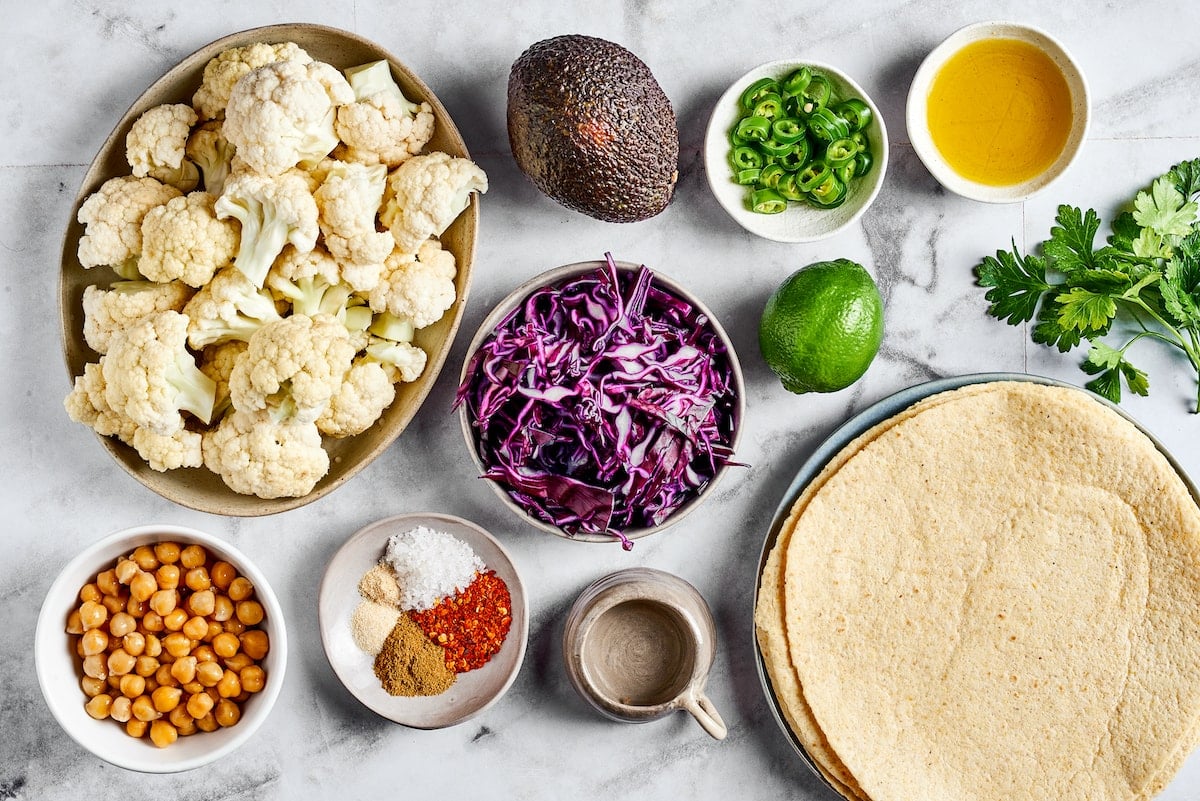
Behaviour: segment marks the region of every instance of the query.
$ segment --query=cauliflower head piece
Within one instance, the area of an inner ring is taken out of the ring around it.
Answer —
[[[188,318],[188,340],[191,347],[197,350],[232,340],[248,341],[262,325],[281,319],[274,298],[267,292],[257,287],[236,268],[227,267],[216,274],[184,307],[184,313]]]
[[[329,458],[322,446],[321,435],[315,423],[277,422],[264,412],[257,413],[234,410],[223,418],[218,426],[203,435],[202,449],[204,465],[219,475],[230,489],[242,494],[256,495],[261,498],[300,497],[308,494],[329,470]]]
[[[228,101],[223,131],[225,138],[236,147],[237,156],[253,171],[266,175],[277,175],[298,165],[313,166],[339,144],[334,127],[337,105],[353,102],[353,93],[345,79],[335,68],[322,62],[302,64],[292,61],[281,61],[261,67],[247,74],[236,83]]]
[[[312,57],[294,42],[284,42],[276,44],[257,43],[225,50],[209,61],[204,70],[201,85],[192,98],[194,108],[201,120],[223,119],[225,115],[225,109],[235,84],[244,76],[255,69],[280,61],[291,61],[301,64],[307,64],[313,61]]]
[[[187,141],[185,148],[185,157],[196,165],[201,175],[204,191],[214,196],[221,196],[224,184],[232,169],[235,149],[222,134],[223,126],[220,121],[210,121],[194,129]]]
[[[341,438],[355,435],[367,430],[380,418],[384,410],[390,406],[395,396],[395,386],[383,364],[365,359],[355,360],[339,389],[332,397],[329,405],[316,421],[318,429],[327,436]]]
[[[239,246],[233,264],[257,287],[262,287],[272,264],[288,242],[302,253],[312,250],[315,246],[319,230],[317,205],[306,178],[296,171],[289,171],[274,177],[248,172],[236,173],[227,180],[223,193],[214,206],[217,219],[235,218],[241,224]]]
[[[368,300],[373,312],[385,312],[410,320],[418,330],[437,322],[456,300],[456,265],[454,255],[442,248],[438,240],[430,239],[421,244],[413,256],[398,248],[386,260],[383,274],[377,286],[369,293]]]
[[[271,269],[265,283],[277,298],[291,304],[293,313],[311,316],[323,313],[339,318],[344,314],[353,290],[341,280],[339,263],[324,248],[319,245],[312,250],[304,254],[291,247],[286,247]]]
[[[186,347],[188,316],[172,311],[162,311],[148,317],[136,324],[113,335],[102,363],[106,402],[113,411],[129,419],[137,426],[168,437],[184,427],[183,412],[188,412],[207,424],[211,418],[215,395],[215,383],[198,369],[193,357]]]
[[[440,236],[468,205],[473,192],[485,193],[488,188],[487,177],[483,170],[469,160],[438,152],[411,157],[389,173],[380,220],[392,233],[398,248],[412,254],[422,242],[433,236]]]
[[[229,381],[236,363],[248,348],[248,342],[241,340],[231,340],[204,348],[199,357],[198,366],[203,373],[213,380],[216,386],[213,416],[213,420],[219,420],[231,407]]]
[[[143,252],[138,264],[139,273],[152,281],[165,282],[179,280],[188,285],[197,288],[207,284],[218,270],[230,264],[239,245],[239,228],[230,220],[217,219],[215,211],[216,197],[206,192],[194,192],[183,197],[173,198],[165,204],[150,209],[144,217],[142,225]]]
[[[391,168],[419,153],[434,135],[435,121],[432,108],[428,102],[415,103],[409,100],[395,82],[387,61],[378,61],[345,70],[346,76],[355,96],[355,102],[341,106],[337,112],[336,131],[344,146],[344,155],[347,160],[367,164],[381,163]]]
[[[106,290],[97,285],[90,285],[85,288],[82,300],[84,315],[83,335],[88,346],[98,353],[106,354],[112,335],[157,312],[166,310],[181,311],[194,294],[193,290],[182,282],[174,281],[166,283],[141,280],[115,282]]]
[[[136,263],[142,252],[141,224],[149,210],[182,195],[180,191],[151,177],[120,176],[107,181],[81,204],[76,219],[86,227],[78,246],[78,257],[81,265],[86,269],[102,266],[113,267],[123,278],[134,279],[140,277]]]
[[[319,210],[318,222],[328,251],[342,266],[342,277],[358,292],[368,292],[378,282],[384,262],[395,246],[393,238],[387,231],[377,231],[376,217],[381,205],[387,178],[386,168],[382,164],[370,165],[333,161],[325,171],[325,178],[314,194]]]
[[[153,177],[184,192],[189,192],[196,187],[199,180],[198,167],[186,158],[186,146],[192,126],[198,121],[193,107],[183,104],[164,104],[149,109],[135,121],[126,137],[126,157],[135,177]]]
[[[229,380],[232,403],[235,409],[245,412],[267,412],[276,420],[312,423],[321,415],[340,388],[356,352],[346,327],[334,318],[327,315],[310,316],[294,314],[261,327],[250,339],[246,353],[238,359]]]

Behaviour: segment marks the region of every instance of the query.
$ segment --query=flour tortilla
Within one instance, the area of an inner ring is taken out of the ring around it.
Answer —
[[[1134,799],[1149,796],[1167,783],[1196,739],[1200,694],[1200,614],[1200,513],[1179,476],[1149,440],[1124,419],[1078,391],[1023,382],[997,382],[929,406],[892,425],[852,454],[805,500],[782,552],[786,647],[800,692],[782,697],[792,721],[808,718],[864,797],[875,801],[1003,799]],[[767,570],[759,605],[767,621]],[[773,675],[784,674],[772,646]]]
[[[955,397],[963,397],[981,390],[984,385],[970,385],[955,393],[942,393],[923,399],[912,406],[872,427],[842,448],[807,485],[794,503],[789,516],[781,527],[764,566],[755,611],[756,633],[764,666],[786,722],[827,782],[844,797],[853,801],[869,801],[849,771],[831,748],[813,717],[791,663],[785,628],[782,578],[785,553],[795,525],[811,498],[838,469],[863,448],[892,427],[925,409]]]

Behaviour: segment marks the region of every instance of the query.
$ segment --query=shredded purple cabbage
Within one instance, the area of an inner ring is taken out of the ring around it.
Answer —
[[[530,514],[569,533],[608,533],[628,551],[633,545],[624,530],[659,525],[687,500],[696,496],[731,457],[736,404],[733,371],[725,347],[706,317],[677,295],[655,285],[652,271],[644,266],[635,271],[619,270],[608,253],[605,266],[561,284],[536,290],[503,319],[471,358],[467,378],[457,391],[455,406],[466,403],[487,478],[506,486],[511,497]]]

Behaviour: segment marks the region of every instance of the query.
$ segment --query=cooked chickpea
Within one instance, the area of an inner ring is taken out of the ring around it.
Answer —
[[[188,599],[187,606],[193,615],[204,616],[213,615],[215,608],[215,601],[216,597],[210,588],[198,591],[194,591]]]
[[[246,630],[247,626],[235,617],[226,621],[222,624],[224,631],[236,635],[242,634]]]
[[[107,659],[101,654],[94,654],[83,659],[82,667],[86,676],[103,681],[108,677]]]
[[[237,576],[237,572],[233,565],[225,561],[217,561],[212,566],[210,573],[211,582],[219,589],[226,590],[230,584]]]
[[[233,656],[223,660],[226,669],[238,672],[254,663],[250,656],[243,652],[239,652]]]
[[[106,595],[101,598],[101,603],[106,609],[110,616],[122,611],[126,608],[127,601],[127,597]]]
[[[103,596],[95,582],[90,582],[82,587],[80,591],[79,598],[82,603],[98,603]]]
[[[266,632],[258,629],[247,631],[241,635],[240,641],[243,651],[254,660],[260,660],[264,658],[269,651],[269,638]]]
[[[155,708],[150,696],[148,695],[142,695],[132,700],[131,710],[134,717],[141,721],[147,722],[158,719],[162,715]]]
[[[202,616],[195,616],[188,619],[182,627],[181,632],[191,640],[201,640],[208,632],[208,623]]]
[[[162,652],[162,648],[161,639],[154,634],[146,634],[146,640],[145,655],[158,658]]]
[[[141,656],[144,652],[146,647],[146,636],[139,632],[133,631],[123,637],[121,642],[121,646],[126,652],[135,657]]]
[[[228,588],[227,593],[231,600],[236,602],[248,599],[252,595],[254,590],[253,585],[247,578],[239,576],[232,581]]]
[[[219,657],[226,658],[231,657],[238,652],[241,643],[236,635],[226,631],[215,637],[212,642],[212,649]]]
[[[149,695],[159,686],[154,676],[157,672],[153,675],[146,677],[145,694]]]
[[[155,709],[161,713],[168,713],[177,707],[180,701],[182,694],[182,690],[175,686],[163,686],[160,682],[160,686],[150,695]]]
[[[105,680],[85,675],[81,680],[81,687],[86,696],[90,698],[94,697],[104,691],[107,685]]]
[[[129,699],[134,699],[144,694],[146,690],[146,678],[136,673],[131,673],[120,677],[120,691],[121,695]]]
[[[134,717],[129,720],[125,725],[126,733],[132,737],[139,738],[144,737],[148,729],[148,723]]]
[[[207,716],[212,710],[215,704],[214,700],[206,693],[202,692],[191,695],[186,704],[186,709],[188,714],[195,719],[200,720]]]
[[[153,657],[147,655],[137,656],[134,671],[138,676],[147,677],[154,675],[157,670],[160,666],[159,660]]]
[[[158,686],[176,687],[179,683],[173,676],[171,672],[173,666],[169,664],[162,664],[155,672],[153,678]]]
[[[118,722],[125,723],[129,721],[132,717],[132,703],[130,698],[122,696],[114,699],[110,709],[110,717]]]
[[[227,699],[224,699],[217,703],[214,715],[218,724],[222,727],[227,727],[235,725],[239,721],[241,712],[237,704]]]
[[[80,613],[77,608],[69,613],[66,626],[66,633],[74,635],[82,634],[84,630]]]
[[[223,674],[222,679],[218,682],[217,687],[218,691],[222,698],[232,698],[240,694],[242,691],[240,679],[237,673],[227,669]]]
[[[159,562],[151,547],[144,545],[139,547],[134,550],[130,557],[142,571],[153,571],[159,566]]]
[[[158,586],[162,589],[167,590],[173,590],[178,588],[180,580],[180,571],[177,565],[170,564],[162,565],[155,571],[155,575]]]
[[[160,748],[165,748],[176,742],[178,735],[177,729],[167,721],[159,720],[155,720],[150,726],[150,739],[154,745]]]
[[[204,686],[194,679],[193,680],[181,685],[181,689],[190,696],[190,695],[198,693],[203,693],[205,690]]]
[[[250,693],[256,693],[262,690],[265,685],[265,673],[263,669],[256,665],[250,665],[241,669],[239,673],[239,678],[244,691]]]
[[[236,614],[239,621],[247,626],[252,626],[256,625],[262,621],[264,617],[264,610],[262,606],[259,602],[252,600],[247,600],[238,603],[236,607]]]
[[[186,635],[181,632],[173,632],[162,639],[162,644],[165,651],[173,656],[177,658],[189,655],[191,651],[191,641]]]
[[[170,614],[176,609],[178,602],[178,592],[174,589],[161,589],[152,594],[149,603],[150,608],[164,618],[164,623],[166,623]]]
[[[101,593],[105,595],[118,595],[120,587],[115,570],[107,570],[97,575],[96,584]]]
[[[185,656],[175,661],[171,666],[171,674],[176,680],[182,684],[187,684],[194,680],[196,671],[197,663],[194,656]]]
[[[131,597],[140,602],[147,602],[158,589],[157,583],[153,574],[148,572],[143,571],[134,576],[129,584]]]
[[[201,639],[206,642],[211,642],[215,637],[223,632],[224,628],[222,624],[218,622],[209,622],[207,626],[207,630],[205,634]]]
[[[85,706],[87,713],[94,719],[101,720],[109,716],[111,709],[113,697],[106,693],[102,693],[91,698]]]
[[[180,557],[180,562],[185,569],[191,569],[205,564],[208,557],[206,550],[202,546],[193,544],[188,546],[182,550]]]
[[[183,728],[190,725],[194,728],[194,720],[187,712],[186,703],[176,704],[175,709],[172,709],[168,715],[169,722],[177,728]]]
[[[185,583],[188,588],[198,592],[210,589],[212,585],[208,571],[202,566],[190,569],[185,576]]]
[[[196,726],[199,731],[210,732],[214,731],[219,727],[212,713],[210,712],[203,717],[196,720]]]
[[[195,734],[198,729],[195,720],[188,716],[186,716],[182,725],[175,726],[179,736],[183,737]]]
[[[189,617],[186,611],[181,608],[176,608],[163,616],[163,622],[164,628],[168,631],[175,632],[181,630]]]
[[[120,611],[112,615],[108,626],[109,632],[112,636],[120,638],[136,630],[137,626],[137,621],[133,616],[124,611]]]
[[[217,622],[224,622],[232,618],[234,614],[234,602],[226,596],[222,595],[214,597],[214,608],[210,616]]]
[[[224,674],[224,669],[216,662],[202,662],[197,664],[195,675],[195,679],[205,687],[215,687]],[[192,717],[199,717],[197,714]]]
[[[109,636],[100,628],[95,628],[87,631],[80,637],[80,649],[84,656],[89,656],[102,653],[107,650],[109,640]]]
[[[192,655],[196,657],[198,663],[209,662],[215,662],[217,658],[209,644],[199,646],[192,651]]]
[[[136,664],[136,658],[126,652],[122,649],[118,648],[110,653],[107,660],[107,665],[109,672],[115,675],[124,675],[132,671]]]
[[[161,564],[173,564],[179,560],[181,551],[179,545],[173,542],[163,542],[155,545],[153,549],[155,556]]]
[[[126,601],[125,611],[136,619],[140,619],[146,614],[149,609],[147,601],[139,601],[130,594]]]
[[[106,684],[108,688],[115,692],[119,692],[121,676],[110,675],[106,681]]]
[[[97,601],[89,600],[83,602],[79,609],[81,624],[84,631],[97,628],[105,623],[108,617],[108,611],[106,607]]]
[[[120,584],[129,584],[133,578],[137,576],[140,571],[140,569],[136,563],[128,559],[120,559],[117,564],[114,572]]]

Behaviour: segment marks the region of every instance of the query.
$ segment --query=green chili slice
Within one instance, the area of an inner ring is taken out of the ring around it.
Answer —
[[[861,177],[867,174],[873,165],[873,158],[870,151],[864,150],[855,155],[854,161],[854,173],[856,177]]]
[[[857,145],[849,138],[839,138],[830,142],[825,152],[825,159],[835,168],[851,163],[858,151]]]
[[[850,139],[857,145],[860,152],[865,152],[870,150],[870,142],[866,133],[862,131],[856,131],[850,134]]]
[[[850,183],[855,176],[855,166],[852,160],[851,162],[838,166],[833,169],[834,175],[837,179],[847,187],[847,192]]]
[[[730,160],[733,167],[738,170],[757,168],[761,168],[764,164],[764,160],[762,154],[750,146],[743,145],[733,149],[730,155]]]
[[[785,173],[775,188],[786,200],[799,202],[805,199],[804,193],[800,191],[796,183],[796,175],[793,173]]]
[[[778,142],[790,144],[804,138],[806,131],[805,125],[801,120],[791,117],[782,117],[774,120],[772,124],[772,137]]]
[[[832,95],[832,87],[829,81],[824,75],[814,74],[812,78],[801,94],[803,111],[810,113],[818,109],[826,107]]]
[[[766,156],[781,157],[795,147],[795,143],[783,143],[778,141],[773,138],[771,138],[757,144],[758,146]]]
[[[818,141],[828,143],[838,139],[849,137],[850,133],[848,122],[827,108],[819,108],[810,115],[807,121],[808,130]]]
[[[789,151],[779,158],[779,162],[784,169],[790,172],[794,172],[801,169],[809,160],[811,155],[811,147],[807,138],[803,138],[795,143]]]
[[[757,213],[768,214],[782,213],[786,208],[788,202],[778,191],[768,188],[763,188],[751,193],[749,201],[751,210]]]
[[[756,141],[760,142],[765,140],[770,136],[771,124],[769,120],[763,117],[753,116],[742,118],[738,123],[736,130],[736,135],[747,141]]]
[[[863,100],[856,98],[849,98],[836,106],[834,110],[850,123],[852,131],[862,131],[869,125],[873,118],[873,114],[870,108]]]
[[[800,97],[813,79],[813,73],[806,65],[795,70],[786,77],[780,85],[781,90],[785,97]]]
[[[778,93],[771,92],[760,97],[753,108],[751,116],[762,117],[772,120],[778,117],[782,117],[784,113],[784,105],[782,97]]]
[[[752,82],[742,93],[739,99],[739,106],[745,111],[750,111],[764,94],[779,92],[779,84],[774,78],[764,77]]]
[[[831,208],[840,205],[845,199],[847,192],[845,185],[834,175],[830,174],[820,181],[817,186],[807,192],[809,197],[814,203],[823,207]]]
[[[746,186],[753,186],[758,183],[762,170],[758,168],[748,168],[740,170],[736,173],[735,179],[736,183]]]
[[[800,191],[807,193],[813,190],[832,175],[831,167],[824,160],[818,159],[807,164],[796,176],[796,184]]]
[[[771,188],[776,188],[780,180],[786,173],[784,168],[779,164],[771,164],[763,168],[757,183],[764,187]]]

